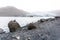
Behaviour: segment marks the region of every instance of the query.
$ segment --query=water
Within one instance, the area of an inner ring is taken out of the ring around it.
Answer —
[[[53,17],[0,17],[0,28],[2,28],[5,32],[9,32],[8,25],[9,21],[14,20],[16,20],[20,25],[22,27],[28,24],[33,22],[33,23],[38,21],[39,20],[43,18],[47,19],[48,18],[55,18]]]

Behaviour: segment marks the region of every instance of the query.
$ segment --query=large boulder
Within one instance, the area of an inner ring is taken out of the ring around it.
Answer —
[[[36,29],[36,26],[32,23],[31,22],[28,26],[28,30]]]
[[[18,28],[19,30],[20,26],[18,22],[15,21],[17,20],[12,20],[14,21],[10,21],[8,24],[8,25],[10,32],[15,32]]]

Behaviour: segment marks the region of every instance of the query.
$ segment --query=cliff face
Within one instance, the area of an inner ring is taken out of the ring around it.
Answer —
[[[50,18],[50,19],[45,20],[43,22],[39,20],[38,22],[32,24],[35,25],[35,27],[38,27],[36,29],[28,30],[27,28],[28,28],[28,26],[29,24],[22,28],[22,30],[19,31],[19,30],[13,33],[8,33],[8,34],[2,34],[2,36],[0,35],[0,39],[2,37],[3,40],[60,40],[60,17],[57,17],[53,19]],[[3,36],[3,37],[2,37]],[[4,39],[5,38],[5,39]]]

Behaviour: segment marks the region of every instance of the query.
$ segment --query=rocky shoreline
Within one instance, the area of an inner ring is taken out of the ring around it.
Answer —
[[[53,18],[46,19],[42,19],[37,21],[38,22],[32,23],[36,28],[34,29],[33,27],[30,31],[28,28],[30,24],[27,25],[23,27],[22,28],[21,30],[19,29],[15,32],[6,33],[2,32],[0,34],[0,40],[60,40],[60,30],[59,32],[60,28],[60,17],[54,17],[56,18],[51,19]]]

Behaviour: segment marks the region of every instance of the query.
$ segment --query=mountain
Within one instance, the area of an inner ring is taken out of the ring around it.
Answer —
[[[34,13],[27,14],[27,16],[34,17],[52,17],[57,15],[49,12],[32,12]]]
[[[0,16],[4,16],[13,17],[20,17],[18,16],[23,17],[49,17],[56,16],[60,16],[60,10],[56,10],[48,12],[34,12],[30,13],[20,9],[15,8],[17,7],[8,6],[6,7],[4,7],[0,8]]]
[[[55,13],[57,15],[55,16],[60,16],[60,10],[53,10],[55,11],[51,11],[51,13]]]
[[[16,8],[11,6],[6,6],[8,7],[4,7],[0,8],[0,16],[10,16],[8,17],[15,16],[26,16],[26,15],[28,12],[21,10],[20,10]]]

